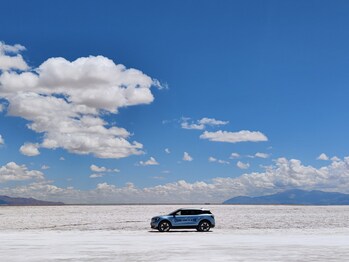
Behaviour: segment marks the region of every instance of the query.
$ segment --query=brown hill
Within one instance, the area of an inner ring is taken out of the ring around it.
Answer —
[[[0,205],[13,206],[43,206],[48,205],[46,206],[59,205],[64,205],[64,203],[63,202],[59,202],[43,201],[32,198],[20,198],[10,197],[2,195],[0,195]]]

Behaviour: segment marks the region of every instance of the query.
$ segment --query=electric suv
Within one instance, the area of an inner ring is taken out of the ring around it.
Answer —
[[[164,215],[153,217],[150,222],[151,228],[159,230],[161,232],[166,232],[172,229],[182,229],[193,228],[198,230],[196,231],[207,232],[211,228],[215,227],[215,219],[213,214],[209,210],[205,209],[195,209],[183,208],[174,211],[168,215]]]

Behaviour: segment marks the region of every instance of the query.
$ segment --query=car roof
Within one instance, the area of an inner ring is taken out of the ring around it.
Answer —
[[[177,210],[196,210],[207,211],[211,211],[209,209],[203,208],[181,208]]]

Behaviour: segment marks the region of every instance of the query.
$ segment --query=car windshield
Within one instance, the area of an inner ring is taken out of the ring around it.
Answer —
[[[168,214],[170,215],[175,215],[181,210],[179,209],[178,209],[174,211],[170,213]]]

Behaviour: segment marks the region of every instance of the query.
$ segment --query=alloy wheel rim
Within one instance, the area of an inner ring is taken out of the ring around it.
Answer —
[[[209,224],[206,222],[205,222],[201,224],[201,230],[204,231],[208,231],[209,227]]]
[[[169,226],[169,224],[165,222],[165,224],[164,222],[161,226],[161,229],[164,231],[168,230]]]

